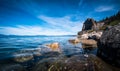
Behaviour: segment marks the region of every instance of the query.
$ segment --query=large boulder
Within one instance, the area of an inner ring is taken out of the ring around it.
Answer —
[[[98,42],[98,53],[97,53],[99,57],[103,58],[104,59],[110,63],[111,63],[120,67],[120,22],[119,24],[112,27],[108,27],[103,33],[99,41]]]
[[[47,58],[39,61],[35,66],[32,71],[113,71],[112,68],[111,68],[105,63],[100,59],[94,55],[89,54],[91,55],[83,54],[85,55],[81,54],[83,55],[76,55],[69,57],[71,58],[62,57],[56,56],[58,57]]]

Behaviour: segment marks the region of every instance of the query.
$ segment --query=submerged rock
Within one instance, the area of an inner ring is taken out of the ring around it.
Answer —
[[[14,57],[14,61],[19,62],[25,62],[31,60],[33,58],[33,54],[26,54],[22,53],[24,54],[18,54]]]
[[[92,39],[72,39],[67,41],[69,41],[69,42],[75,45],[79,43],[81,43],[83,48],[86,48],[97,47],[97,41],[96,41]]]
[[[1,65],[0,66],[0,71],[26,71],[22,65],[18,64],[5,64],[7,65],[3,64]]]
[[[70,41],[68,42],[75,45],[76,44],[80,43],[80,40],[78,39],[71,39],[67,41]]]
[[[99,56],[110,63],[111,63],[120,67],[120,24],[119,24],[117,25],[116,25],[112,27],[107,28],[103,33],[103,34],[98,43],[98,54],[97,52],[98,56]]]
[[[13,53],[12,56],[13,54],[13,60],[17,62],[24,62],[28,61],[32,59],[36,56],[41,56],[41,48],[33,48],[35,49],[30,48],[32,49],[22,49],[18,51]]]
[[[60,52],[60,50],[61,52],[60,47],[58,42],[54,42],[54,43],[44,45],[46,46],[53,51],[57,51]]]
[[[60,56],[60,53],[58,52],[53,51],[55,52],[53,52],[52,50],[51,52],[47,52],[41,55],[47,58],[52,57],[56,57]]]

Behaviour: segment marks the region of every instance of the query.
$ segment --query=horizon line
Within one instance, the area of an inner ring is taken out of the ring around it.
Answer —
[[[6,36],[77,36],[73,34],[63,35],[15,35],[9,34],[11,35],[4,34],[0,34],[1,37],[1,35]]]

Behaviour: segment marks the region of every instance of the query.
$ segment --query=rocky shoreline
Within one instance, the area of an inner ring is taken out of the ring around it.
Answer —
[[[83,25],[83,30],[79,32],[78,33],[78,37],[77,41],[78,39],[80,43],[81,42],[84,46],[87,45],[89,45],[89,47],[84,47],[85,48],[90,48],[95,46],[92,45],[96,44],[97,45],[96,47],[98,47],[97,56],[98,56],[107,62],[115,66],[120,67],[120,42],[119,44],[120,40],[120,23],[114,26],[107,26],[106,29],[101,31],[102,30],[98,30],[96,31],[95,29],[93,30],[92,31],[93,27],[97,27],[93,25],[96,23],[94,23],[92,19],[91,19],[87,19],[87,21],[89,20],[90,23],[90,20],[92,21],[91,26],[90,30],[89,28],[88,30],[88,25],[85,24],[89,24],[87,23],[89,22],[85,23],[87,22],[84,23],[86,26],[84,26]],[[86,27],[87,27],[87,29],[85,28]],[[95,42],[92,41],[94,40]]]
[[[112,27],[109,27],[107,30],[106,29],[98,42],[98,51],[97,55],[105,60],[113,65],[115,65],[119,67],[120,67],[120,22],[119,24]]]

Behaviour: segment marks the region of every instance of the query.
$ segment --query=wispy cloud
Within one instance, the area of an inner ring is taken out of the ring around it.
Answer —
[[[48,24],[54,27],[55,29],[55,27],[61,29],[63,31],[67,31],[72,33],[75,34],[79,31],[81,30],[82,26],[82,24],[83,22],[79,20],[77,21],[73,21],[71,20],[72,16],[65,16],[60,18],[52,17],[45,16],[41,15],[43,16],[38,16],[39,18],[43,20]]]
[[[47,25],[45,27],[41,26],[33,26],[35,25],[29,26],[31,25],[27,26],[23,25],[18,25],[15,27],[0,27],[0,34],[13,35],[70,35],[77,34],[77,32],[81,30],[82,25],[81,23],[83,22],[79,21],[73,21],[69,20],[72,18],[69,16],[67,16],[59,18],[53,17],[44,16],[40,16],[38,17],[46,22],[45,24]]]
[[[63,31],[60,29],[54,29],[56,30],[43,27],[33,26],[26,26],[20,25],[16,27],[0,27],[0,34],[11,35],[64,35],[73,34],[70,32]]]
[[[100,6],[96,8],[95,11],[97,12],[101,12],[113,10],[114,6]]]

